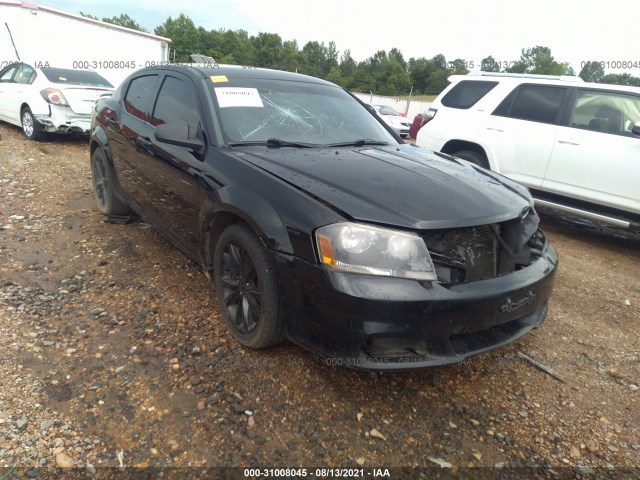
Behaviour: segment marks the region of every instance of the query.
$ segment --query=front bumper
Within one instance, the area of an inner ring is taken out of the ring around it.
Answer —
[[[287,334],[292,341],[323,356],[329,365],[340,365],[365,370],[402,370],[456,363],[468,357],[509,343],[542,324],[547,312],[547,303],[552,291],[558,259],[557,252],[548,241],[542,256],[525,268],[500,277],[447,287],[434,282],[420,282],[406,279],[379,277],[334,272],[292,257],[279,257],[279,268],[283,290]]]
[[[82,133],[89,134],[91,125],[91,114],[79,114],[74,112],[70,108],[65,106],[51,105],[48,114],[34,114],[34,117],[41,127],[41,130],[48,132],[61,133]]]

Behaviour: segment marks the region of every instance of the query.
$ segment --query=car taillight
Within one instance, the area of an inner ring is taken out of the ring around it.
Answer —
[[[425,113],[423,119],[423,124],[428,122],[434,118],[437,112],[437,109],[431,108],[429,108]]]
[[[40,92],[41,96],[49,103],[59,105],[69,105],[66,99],[60,90],[53,88],[47,88]]]

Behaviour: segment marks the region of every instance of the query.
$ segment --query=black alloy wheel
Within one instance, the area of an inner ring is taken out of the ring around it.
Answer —
[[[234,224],[224,230],[216,246],[214,256],[214,280],[220,309],[233,335],[245,346],[258,349],[268,347],[281,342],[283,338],[283,329],[280,314],[277,278],[267,251],[255,232],[247,224]]]
[[[107,161],[106,155],[102,148],[97,148],[92,155],[91,160],[92,180],[97,207],[105,215],[121,215],[129,213],[130,209],[124,202],[117,197],[114,188],[111,175],[111,168]]]

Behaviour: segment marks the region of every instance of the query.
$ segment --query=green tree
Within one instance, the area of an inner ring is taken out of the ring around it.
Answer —
[[[251,37],[255,52],[255,66],[269,68],[273,68],[280,60],[283,46],[280,34],[260,32],[256,37]]]
[[[480,66],[482,71],[489,72],[499,72],[500,70],[500,66],[494,58],[493,56],[489,56],[482,59],[481,64]]]
[[[447,78],[448,80],[449,72],[445,69],[437,69],[432,72],[429,77],[428,81],[428,85],[425,93],[432,95],[437,95],[445,89],[448,84]]]
[[[282,45],[282,53],[279,62],[274,67],[282,70],[294,72],[299,71],[300,66],[299,57],[299,50],[298,45],[296,40],[289,41],[284,41]]]
[[[339,52],[336,45],[332,40],[328,44],[326,51],[326,70],[329,71],[335,67],[339,67]]]
[[[552,56],[551,51],[548,47],[538,46],[532,48],[522,49],[521,59],[508,69],[507,72],[514,73],[524,73],[554,75],[573,75],[574,71],[568,63],[564,62],[559,62]]]
[[[584,81],[589,82],[602,82],[604,75],[605,77],[604,69],[602,65],[599,61],[588,61],[582,68],[579,75]]]
[[[182,12],[176,19],[169,18],[161,25],[155,28],[154,32],[157,35],[172,39],[172,46],[175,52],[175,60],[178,62],[186,62],[190,60],[190,55],[194,53],[199,53],[200,42],[199,33],[192,20]]]
[[[300,55],[301,63],[300,67],[302,72],[306,74],[321,78],[323,78],[328,74],[329,70],[327,67],[328,64],[327,49],[324,44],[324,42],[320,43],[316,41],[309,41],[304,46]]]
[[[223,33],[223,51],[224,51],[233,56],[233,62],[242,65],[256,65],[255,48],[247,31],[239,29],[235,31],[228,30]]]
[[[340,63],[339,65],[341,82],[340,85],[349,90],[353,90],[355,86],[355,75],[358,68],[358,64],[353,58],[349,49],[345,50],[340,58]]]
[[[621,74],[609,74],[605,75],[602,79],[602,83],[621,85],[634,86],[640,86],[640,78],[632,76],[633,75],[626,73]]]
[[[431,74],[431,64],[426,58],[422,57],[416,59],[412,57],[409,61],[408,66],[409,76],[415,93],[425,93],[427,87],[429,75]]]
[[[333,67],[332,67],[328,74],[326,78],[326,80],[339,85],[343,85],[343,79],[342,77],[340,68],[336,66],[335,66]]]
[[[126,14],[123,13],[118,16],[114,16],[107,18],[103,18],[102,21],[112,24],[144,32],[149,32],[144,28],[135,20]]]
[[[452,74],[461,75],[465,75],[470,72],[469,71],[466,65],[466,61],[463,59],[457,59],[450,62],[450,69]]]

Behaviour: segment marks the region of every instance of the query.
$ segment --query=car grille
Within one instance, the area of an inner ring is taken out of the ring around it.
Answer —
[[[494,278],[526,267],[541,255],[546,241],[543,233],[537,229],[537,216],[533,214],[531,220],[516,219],[497,224],[472,227],[433,231],[423,236],[435,266],[439,282],[446,285],[452,285]]]
[[[475,228],[459,229],[445,233],[442,240],[443,254],[448,257],[454,257],[458,256],[465,259],[465,269],[466,273],[465,278],[467,282],[496,277],[497,259],[499,254],[497,238],[489,226],[483,226]]]

